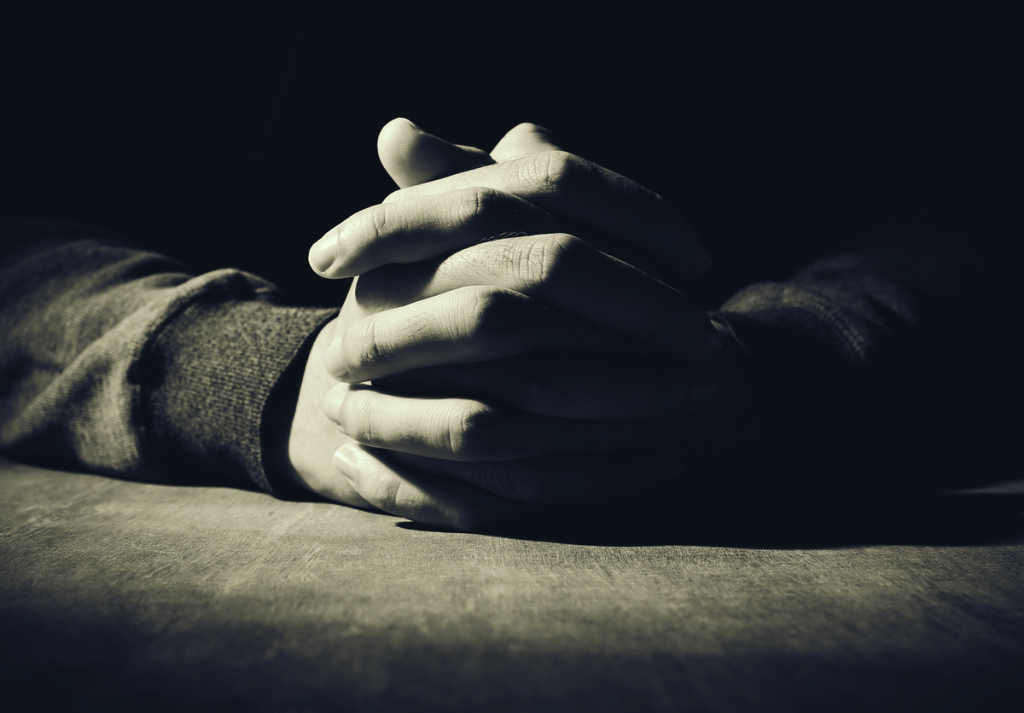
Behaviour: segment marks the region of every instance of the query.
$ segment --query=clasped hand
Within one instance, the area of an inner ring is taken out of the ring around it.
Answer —
[[[332,383],[323,402],[324,413],[340,430],[332,478],[321,466],[297,467],[302,483],[321,494],[360,507],[369,506],[429,524],[475,530],[523,515],[524,506],[572,506],[618,498],[637,484],[679,475],[673,444],[687,417],[710,399],[714,386],[701,367],[722,344],[709,319],[674,286],[705,271],[711,261],[683,219],[658,195],[621,176],[559,149],[544,129],[526,124],[511,131],[491,153],[448,144],[401,119],[385,126],[379,145],[383,163],[401,188],[382,203],[355,214],[327,234],[310,250],[311,265],[326,278],[356,277],[338,317],[317,339],[310,362],[322,359]]]

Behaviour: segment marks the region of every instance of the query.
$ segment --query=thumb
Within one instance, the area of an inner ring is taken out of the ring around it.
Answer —
[[[496,162],[501,162],[527,155],[562,149],[558,140],[550,130],[532,123],[522,123],[513,128],[502,138],[491,152],[490,156]]]
[[[486,152],[476,148],[452,144],[423,130],[407,119],[397,118],[385,125],[379,135],[377,145],[379,158],[386,171],[400,188],[416,185],[465,171],[494,162]]]

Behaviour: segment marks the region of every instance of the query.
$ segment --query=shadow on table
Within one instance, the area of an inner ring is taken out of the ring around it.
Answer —
[[[770,496],[760,493],[630,511],[620,509],[569,514],[542,513],[529,523],[495,532],[501,536],[540,541],[613,546],[690,545],[798,549],[887,544],[898,545],[966,546],[1006,541],[1024,534],[1024,488],[1018,484],[1015,489],[924,494],[796,495],[792,493]],[[409,522],[398,523],[399,528],[426,530],[431,528]]]

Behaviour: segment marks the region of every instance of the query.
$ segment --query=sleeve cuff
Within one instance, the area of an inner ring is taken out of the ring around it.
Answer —
[[[889,404],[884,389],[890,369],[879,361],[879,342],[888,340],[816,293],[781,283],[761,283],[746,288],[710,317],[724,327],[745,355],[755,384],[756,397],[765,421],[768,459],[795,473],[816,473],[828,462],[830,470],[837,470],[836,464],[884,447],[880,440],[888,436],[877,427],[888,420],[885,413]]]
[[[322,327],[338,313],[336,308],[297,307],[280,304],[280,294],[271,284],[244,272],[224,270],[204,276],[205,285],[158,330],[142,362],[143,391],[142,420],[147,448],[143,456],[163,471],[174,471],[174,480],[256,487],[276,495],[292,492],[285,477],[273,472],[272,457],[263,434],[268,402],[282,380]]]

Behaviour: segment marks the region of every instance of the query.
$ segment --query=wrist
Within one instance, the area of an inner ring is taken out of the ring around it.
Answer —
[[[292,386],[291,393],[293,400],[290,404],[280,403],[290,421],[282,435],[286,457],[279,460],[280,472],[297,488],[334,501],[362,508],[371,507],[337,471],[334,465],[334,455],[341,446],[352,441],[324,412],[324,399],[327,392],[340,384],[329,373],[325,366],[325,353],[334,338],[338,321],[334,319],[321,329],[301,363],[301,382]]]

